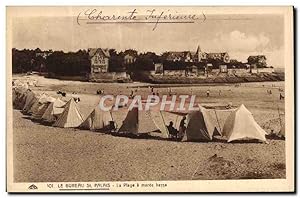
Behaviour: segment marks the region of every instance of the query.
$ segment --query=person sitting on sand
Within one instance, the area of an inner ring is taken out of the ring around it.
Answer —
[[[173,122],[171,120],[168,126],[166,126],[171,137],[172,138],[173,137],[177,138],[178,132],[173,126]]]
[[[109,121],[109,124],[108,129],[113,132],[115,132],[116,128],[116,125],[114,121]]]

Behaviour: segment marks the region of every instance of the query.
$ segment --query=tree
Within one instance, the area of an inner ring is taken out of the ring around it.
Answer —
[[[116,53],[118,52],[114,49],[110,49],[109,52],[110,56],[109,61],[109,72],[120,72],[125,70],[124,64],[123,63],[123,59],[124,57],[122,53]]]

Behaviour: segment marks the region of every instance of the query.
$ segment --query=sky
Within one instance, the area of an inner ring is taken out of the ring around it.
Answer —
[[[119,51],[127,49],[135,49],[141,52],[151,51],[158,54],[168,51],[196,51],[198,44],[203,52],[228,52],[231,58],[246,62],[248,56],[264,54],[267,58],[267,62],[269,66],[280,67],[284,67],[284,20],[283,16],[271,14],[243,15],[217,15],[206,15],[206,20],[188,24],[158,24],[157,28],[153,31],[153,24],[102,24],[78,25],[75,17],[54,16],[26,17],[14,17],[12,24],[13,29],[12,38],[12,46],[19,49],[27,48],[32,49],[39,48],[43,50],[52,49],[52,50],[75,51],[94,47],[113,48]]]

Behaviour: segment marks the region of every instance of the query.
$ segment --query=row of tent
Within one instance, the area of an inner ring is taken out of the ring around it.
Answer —
[[[29,89],[25,89],[22,87],[18,87],[13,89],[12,95],[13,101],[13,108],[21,110],[22,114],[31,115],[32,119],[36,120],[40,120],[41,122],[51,124],[56,127],[61,127],[65,128],[72,127],[79,127],[85,129],[99,129],[104,128],[104,126],[112,120],[112,118],[109,112],[101,112],[100,114],[100,109],[96,108],[94,110],[87,118],[85,122],[73,98],[66,102],[59,98],[55,98],[51,96],[44,94],[38,94]],[[94,122],[94,120],[102,120],[102,122]]]
[[[37,120],[51,124],[56,127],[71,127],[90,130],[99,130],[112,128],[113,119],[112,112],[108,111],[104,111],[97,107],[90,113],[88,117],[84,120],[73,98],[66,102],[59,98],[55,98],[44,94],[38,94],[31,90],[22,87],[14,87],[12,92],[13,102],[13,108],[22,110],[22,113],[31,115],[31,118]],[[222,124],[216,117],[212,113],[217,115],[216,110],[212,111],[200,106],[198,110],[185,113],[187,123],[185,132],[182,141],[209,141],[213,140],[214,136],[225,136],[228,142],[244,139],[255,139],[265,142],[267,133],[257,124],[249,110],[243,105],[234,110],[227,111],[228,115]],[[117,132],[122,133],[131,133],[136,135],[158,131],[162,133],[165,138],[169,138],[169,133],[165,123],[165,119],[161,112],[155,112],[150,110],[144,111],[139,111],[138,108],[134,108],[128,111],[126,117],[119,128],[117,126]],[[179,127],[178,121],[175,126]]]

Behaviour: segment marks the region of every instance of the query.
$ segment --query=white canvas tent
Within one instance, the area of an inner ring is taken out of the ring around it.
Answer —
[[[250,111],[242,104],[242,105],[230,114],[226,121],[224,125],[223,132],[222,131],[223,136],[227,137],[229,143],[230,142],[235,140],[250,139],[255,139],[260,140],[265,142],[266,140],[265,136],[266,132],[258,125]]]
[[[79,128],[83,129],[92,130],[99,130],[105,128],[109,126],[111,121],[113,121],[113,119],[110,112],[108,111],[104,111],[102,110],[97,106],[89,115],[82,124],[80,124]]]
[[[83,121],[83,119],[73,98],[69,100],[65,106],[64,111],[60,114],[58,118],[53,125],[53,126],[65,128],[74,127],[78,127]]]
[[[235,109],[228,109],[224,110],[216,109],[206,109],[207,115],[208,113],[217,130],[217,131],[221,137],[222,135],[222,133],[225,122],[228,117]]]
[[[40,120],[38,119],[42,119],[42,117],[45,112],[51,103],[55,101],[56,99],[50,96],[48,97],[47,98],[46,102],[43,103],[38,106],[38,108],[34,109],[32,114],[32,118],[35,119]]]
[[[47,102],[47,98],[50,96],[47,96],[44,92],[35,102],[32,106],[28,111],[27,113],[31,114],[36,113],[41,105]]]
[[[162,111],[159,111],[156,113],[155,114],[150,112],[151,113],[151,117],[154,123],[157,127],[161,133],[163,138],[169,138],[169,132],[166,125],[168,124],[165,121],[165,119],[163,115],[162,116]]]
[[[122,125],[119,129],[118,132],[127,133],[137,134],[148,133],[157,131],[161,131],[160,130],[156,125],[153,120],[151,116],[150,110],[143,110],[139,111],[138,108],[133,108],[132,110],[128,111],[127,115]]]
[[[27,93],[26,100],[25,104],[22,110],[22,113],[27,114],[28,112],[36,101],[39,99],[39,95],[33,92],[34,91],[30,91]]]
[[[218,135],[220,134],[218,130],[211,114],[204,108],[200,106],[199,105],[199,110],[194,111],[190,112],[187,116],[187,127],[183,138],[182,141],[209,141],[213,139],[213,136]]]
[[[53,102],[50,102],[50,103],[44,113],[41,118],[42,118],[43,121],[51,123],[52,122],[56,121],[57,117],[63,112],[64,108],[65,102],[58,98]]]
[[[13,107],[16,109],[23,109],[25,102],[25,98],[27,90],[26,90],[21,87],[15,87],[13,90],[12,95],[13,103]]]

